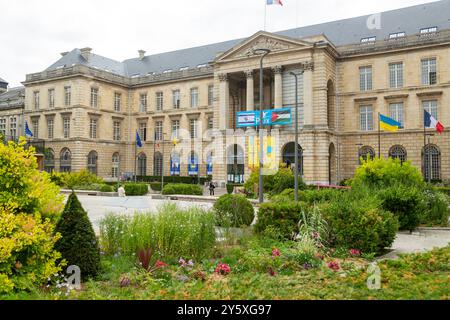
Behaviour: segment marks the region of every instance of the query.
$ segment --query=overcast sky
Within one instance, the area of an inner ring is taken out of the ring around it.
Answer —
[[[249,36],[264,28],[264,18],[265,0],[80,0],[0,0],[0,77],[8,81],[11,86],[18,86],[28,73],[40,72],[59,59],[61,52],[88,46],[93,48],[93,52],[120,61],[137,56],[137,50],[144,49],[149,54],[158,53]],[[379,12],[434,1],[426,0],[283,0],[284,6],[267,6],[267,31],[276,31]]]

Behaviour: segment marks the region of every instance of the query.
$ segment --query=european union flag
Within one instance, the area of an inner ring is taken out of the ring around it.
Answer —
[[[136,144],[140,149],[142,146],[142,142],[139,134],[137,130],[136,133]]]
[[[25,124],[25,135],[28,136],[33,137],[33,134],[29,127],[27,121]]]

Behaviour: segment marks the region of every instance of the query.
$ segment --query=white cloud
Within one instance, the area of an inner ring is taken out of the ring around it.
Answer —
[[[137,56],[137,49],[144,49],[148,54],[157,53],[216,42],[246,37],[262,29],[264,25],[265,0],[199,0],[195,1],[175,0],[154,1],[144,0],[79,0],[75,1],[59,0],[0,0],[0,59],[1,63],[0,76],[15,86],[25,79],[25,74],[42,71],[57,60],[60,52],[88,46],[92,47],[94,52],[120,61]],[[389,10],[432,1],[422,0],[362,0],[358,1],[338,0],[284,0],[284,7],[272,6],[267,7],[267,31],[276,31]]]

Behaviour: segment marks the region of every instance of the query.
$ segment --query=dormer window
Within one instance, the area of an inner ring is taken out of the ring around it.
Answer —
[[[403,38],[407,35],[406,34],[405,32],[400,32],[396,33],[392,33],[389,35],[389,39],[393,40],[394,39]]]
[[[168,70],[163,71],[164,74],[172,72],[172,69],[168,69]]]
[[[196,67],[198,68],[202,68],[207,67],[207,64],[200,64]]]
[[[189,69],[189,67],[182,67],[178,70],[183,71],[185,71]]]
[[[439,30],[438,29],[435,25],[435,27],[431,27],[423,28],[420,30],[420,34],[423,35],[435,33]]]
[[[361,40],[361,44],[374,43],[376,41],[376,37],[374,35],[373,37],[369,37],[363,38]]]

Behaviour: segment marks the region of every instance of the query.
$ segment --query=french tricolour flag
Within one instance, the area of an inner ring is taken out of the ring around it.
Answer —
[[[436,129],[438,133],[443,133],[445,129],[443,125],[433,117],[430,113],[425,110],[424,111],[424,117],[425,127],[428,128],[434,128]]]
[[[279,5],[283,6],[283,4],[281,0],[266,0],[267,5]]]

